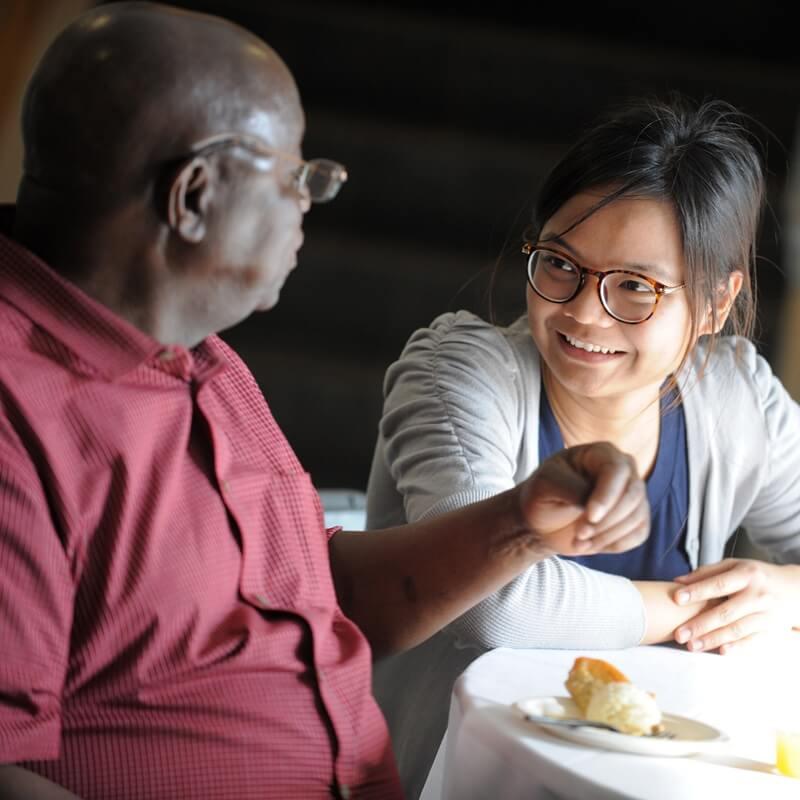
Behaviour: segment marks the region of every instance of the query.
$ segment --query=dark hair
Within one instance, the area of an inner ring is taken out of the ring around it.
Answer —
[[[570,228],[621,196],[661,200],[672,204],[678,221],[687,273],[685,281],[692,322],[692,342],[697,334],[700,319],[710,309],[713,331],[717,328],[717,297],[733,270],[743,272],[743,286],[723,331],[750,337],[755,326],[755,278],[756,236],[765,201],[764,171],[751,118],[727,103],[716,99],[695,104],[679,94],[670,94],[666,99],[639,99],[612,110],[582,135],[547,176],[538,197],[529,231],[532,241],[537,241],[544,225],[569,199],[580,193],[602,189],[608,193]],[[717,337],[711,334],[710,353]]]

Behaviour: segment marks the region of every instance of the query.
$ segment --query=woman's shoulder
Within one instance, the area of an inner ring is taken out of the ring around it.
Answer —
[[[507,326],[502,326],[484,319],[471,311],[461,310],[438,315],[426,328],[420,328],[412,334],[403,353],[427,351],[433,355],[469,353],[471,357],[479,359],[485,358],[498,359],[505,367],[516,368],[521,363],[526,364],[534,362],[538,365],[538,356],[524,316]]]
[[[750,385],[756,387],[765,385],[777,380],[770,365],[751,340],[738,336],[722,336],[712,346],[707,340],[700,340],[691,359],[691,369],[707,392],[717,390],[721,385],[735,386]]]
[[[423,335],[427,333],[433,337],[440,339],[450,336],[464,335],[487,339],[498,339],[503,337],[504,329],[471,311],[462,309],[457,311],[439,314],[426,328],[419,328],[414,335]]]
[[[732,428],[736,428],[735,420],[740,419],[745,427],[753,425],[755,419],[760,418],[769,426],[787,414],[795,415],[796,404],[773,371],[768,361],[753,342],[742,337],[726,336],[719,339],[711,349],[706,342],[699,345],[692,357],[690,369],[683,375],[686,404],[710,411],[723,410]]]
[[[429,325],[414,332],[399,357],[387,370],[384,383],[384,392],[386,396],[401,389],[426,394],[457,396],[464,402],[481,404],[491,397],[496,400],[519,398],[531,391],[539,391],[539,359],[529,333],[516,323],[506,327],[496,325],[469,311],[462,311],[444,313],[436,318]]]

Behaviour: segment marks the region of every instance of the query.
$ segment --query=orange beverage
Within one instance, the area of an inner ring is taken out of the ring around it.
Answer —
[[[777,769],[784,775],[792,777],[800,778],[800,732],[779,731],[777,734]]]

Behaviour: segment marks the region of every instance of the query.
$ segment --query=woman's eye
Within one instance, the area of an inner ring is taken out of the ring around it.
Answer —
[[[545,259],[545,262],[548,267],[554,270],[562,271],[571,273],[576,271],[574,265],[567,261],[556,256],[547,255]]]
[[[647,282],[633,278],[629,278],[620,282],[619,287],[624,290],[632,292],[653,294],[653,287]]]

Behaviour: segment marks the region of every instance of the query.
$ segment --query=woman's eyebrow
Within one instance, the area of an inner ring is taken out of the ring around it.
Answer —
[[[560,247],[568,251],[577,258],[579,258],[579,254],[571,247],[567,241],[557,234],[547,234],[543,231],[538,240],[543,243],[555,243]]]
[[[642,273],[666,285],[674,285],[681,282],[670,275],[662,268],[654,264],[632,263],[625,262],[621,266],[621,268],[630,270]]]
[[[676,282],[673,276],[669,275],[662,267],[654,264],[635,262],[622,262],[617,268],[625,269],[642,273],[658,281],[667,285],[671,285]],[[579,263],[583,257],[563,238],[557,234],[546,234],[543,232],[539,240],[543,243],[553,243],[573,256]]]

